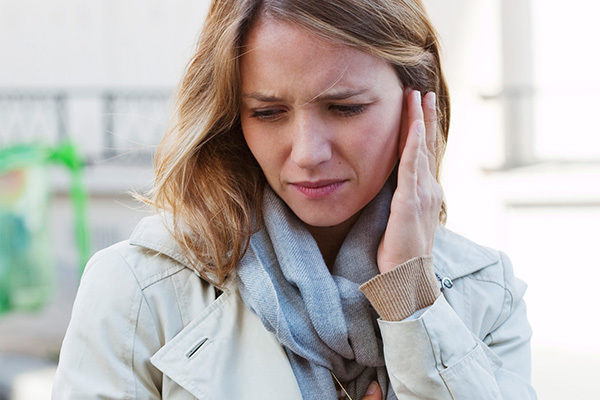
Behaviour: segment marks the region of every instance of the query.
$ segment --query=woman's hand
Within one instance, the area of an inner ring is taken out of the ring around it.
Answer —
[[[363,400],[382,400],[382,393],[380,387],[378,383],[374,381],[370,385],[367,390],[367,394],[361,399]]]
[[[382,274],[415,257],[430,255],[432,252],[434,236],[439,217],[443,195],[441,187],[436,180],[436,158],[437,122],[435,94],[429,91],[421,101],[420,91],[406,89],[403,108],[399,147],[400,162],[398,169],[398,184],[392,200],[389,220],[378,250],[378,267]]]

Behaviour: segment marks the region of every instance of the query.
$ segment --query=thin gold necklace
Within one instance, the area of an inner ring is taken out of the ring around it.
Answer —
[[[334,371],[330,371],[331,374],[337,383],[341,388],[342,390],[348,398],[349,400],[353,400],[351,396],[348,393],[345,388],[341,383],[334,373],[332,372]]]

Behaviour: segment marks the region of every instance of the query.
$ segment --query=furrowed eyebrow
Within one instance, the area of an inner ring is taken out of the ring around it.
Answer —
[[[312,99],[309,103],[321,101],[344,100],[364,93],[368,91],[367,89],[358,89],[356,90],[346,90],[327,92],[322,93]],[[280,102],[284,100],[279,97],[275,96],[262,94],[257,92],[250,92],[252,93],[242,94],[242,98],[249,98],[257,100],[263,102]]]
[[[262,94],[257,92],[251,92],[253,93],[243,94],[242,95],[243,98],[250,98],[263,102],[279,102],[283,100],[284,99],[275,96],[271,96]]]
[[[342,100],[347,99],[364,93],[368,91],[367,89],[358,89],[356,90],[349,90],[335,91],[323,93],[315,97],[311,102],[317,101],[321,101]]]

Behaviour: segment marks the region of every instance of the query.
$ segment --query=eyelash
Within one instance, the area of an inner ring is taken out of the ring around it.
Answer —
[[[252,112],[251,118],[255,118],[261,120],[272,120],[277,118],[282,111],[277,109],[272,109],[274,110],[262,110],[260,111],[256,110]]]
[[[360,104],[351,104],[349,105],[344,104],[340,105],[331,105],[327,108],[331,111],[343,117],[351,117],[363,113],[366,109],[366,105]],[[268,121],[277,119],[283,111],[278,109],[270,109],[268,110],[257,110],[253,111],[250,117],[262,120]]]
[[[358,115],[365,111],[366,107],[365,105],[359,104],[354,105],[354,104],[347,105],[333,105],[329,106],[329,109],[344,117],[349,117],[353,116]]]

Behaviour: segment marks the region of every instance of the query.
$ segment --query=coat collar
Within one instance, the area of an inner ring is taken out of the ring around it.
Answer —
[[[154,215],[142,219],[135,228],[129,240],[130,244],[147,248],[170,257],[189,268],[193,269],[191,265],[185,256],[181,248],[172,235],[172,226],[167,223],[168,219],[158,215]]]
[[[440,276],[455,279],[469,275],[487,267],[499,263],[501,259],[498,251],[478,245],[463,237],[443,227],[439,227],[436,232],[433,249],[434,263],[434,269]]]
[[[129,244],[143,247],[165,255],[175,260],[193,271],[196,275],[200,276],[210,282],[218,282],[216,275],[206,271],[202,277],[198,271],[190,262],[179,244],[174,238],[172,234],[172,225],[169,218],[157,215],[153,215],[142,219],[135,228],[129,240]],[[218,289],[224,289],[231,285],[231,279],[227,279],[222,287]]]

